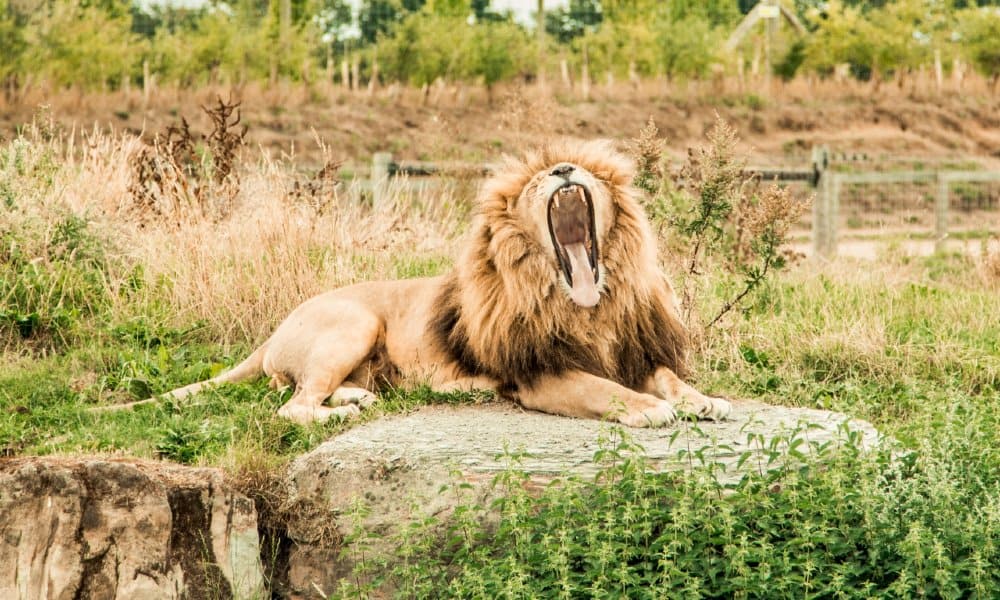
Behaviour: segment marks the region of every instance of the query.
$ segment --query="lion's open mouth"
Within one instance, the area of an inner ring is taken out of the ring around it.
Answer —
[[[562,273],[570,289],[570,297],[577,304],[586,307],[591,307],[597,304],[599,297],[597,282],[599,277],[599,251],[596,235],[594,208],[590,192],[587,188],[579,184],[567,182],[550,197],[548,208],[548,225],[553,244]]]

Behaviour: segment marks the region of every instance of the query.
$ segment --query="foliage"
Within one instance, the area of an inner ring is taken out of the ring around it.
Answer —
[[[475,26],[462,48],[462,54],[468,58],[463,70],[466,76],[474,80],[481,79],[488,88],[498,82],[512,77],[523,70],[527,64],[527,57],[524,50],[528,44],[527,34],[511,22],[492,22]]]
[[[688,161],[678,175],[684,186],[675,188],[663,162],[662,153],[666,143],[658,138],[658,131],[651,119],[634,142],[633,153],[637,158],[638,168],[637,185],[649,194],[648,210],[656,228],[670,230],[674,253],[684,258],[679,281],[682,308],[688,325],[697,331],[699,327],[709,328],[763,287],[772,271],[786,266],[782,248],[790,228],[805,210],[805,206],[792,200],[789,191],[774,184],[762,190],[752,178],[744,173],[745,161],[737,156],[735,150],[737,140],[735,131],[720,118],[708,136],[708,146],[689,151]],[[703,295],[706,273],[718,278],[720,266],[743,282],[710,318],[703,314],[700,323],[693,298]]]
[[[858,440],[845,430],[841,449],[810,444],[808,430],[794,431],[773,445],[750,435],[763,460],[740,483],[722,487],[715,478],[719,468],[695,451],[679,455],[693,470],[684,476],[654,473],[622,429],[609,428],[595,457],[601,469],[597,479],[567,480],[533,493],[515,456],[496,482],[497,503],[462,502],[454,513],[417,519],[397,537],[392,561],[368,560],[360,572],[407,597],[831,597],[854,598],[947,597],[990,598],[1000,586],[1000,337],[997,253],[992,249],[981,265],[959,254],[916,258],[887,254],[881,262],[842,262],[781,271],[756,290],[723,335],[710,335],[694,362],[699,387],[732,397],[835,410],[873,421],[889,438],[877,451],[860,451]],[[268,390],[263,382],[221,386],[180,403],[162,401],[119,412],[93,411],[210,376],[238,360],[256,340],[249,326],[230,345],[199,310],[215,302],[219,289],[249,298],[222,310],[218,320],[232,321],[265,304],[253,318],[266,330],[283,311],[266,302],[269,289],[290,288],[295,303],[312,292],[319,265],[335,261],[341,280],[370,279],[372,262],[383,259],[393,275],[432,275],[447,267],[447,259],[413,249],[459,235],[459,225],[443,235],[430,228],[436,221],[465,220],[453,214],[415,223],[406,216],[436,202],[405,202],[405,212],[359,220],[351,211],[375,209],[335,203],[325,221],[313,216],[317,244],[296,250],[307,229],[293,229],[297,216],[268,228],[292,207],[283,206],[280,181],[254,187],[264,204],[281,206],[267,218],[247,212],[242,223],[204,221],[189,237],[154,221],[140,230],[128,216],[96,210],[127,187],[100,169],[98,157],[71,161],[57,150],[67,144],[42,118],[0,149],[0,310],[38,315],[37,320],[0,318],[0,456],[104,452],[223,466],[243,476],[249,463],[271,472],[350,424],[298,426],[274,414],[289,393]],[[715,144],[699,154],[698,194],[669,189],[659,134],[651,127],[637,144],[642,187],[652,194],[649,207],[664,235],[677,223],[719,242],[724,260],[703,263],[713,281],[696,300],[698,313],[712,316],[734,291],[727,264],[739,258],[736,227],[701,215],[739,214],[742,196],[730,137],[719,127]],[[422,388],[387,392],[360,418],[371,419],[433,403],[481,402],[472,394],[439,394]],[[367,553],[377,532],[354,529],[344,552]],[[343,597],[368,589],[361,578],[328,593]],[[274,164],[242,164],[246,178],[275,170]],[[204,270],[156,271],[176,263],[203,263]],[[204,250],[229,238],[237,241],[214,255]],[[273,264],[272,278],[259,276],[259,262]],[[108,152],[99,140],[87,139],[92,153]],[[233,249],[255,245],[247,262]],[[765,210],[759,223],[779,222]],[[106,161],[128,171],[113,153]],[[33,328],[26,338],[17,320]],[[691,210],[707,200],[711,210]],[[463,493],[460,483],[443,493]],[[392,230],[380,238],[378,223]]]
[[[1000,18],[1000,9],[993,7],[984,7],[980,8],[971,8],[961,12],[959,18],[959,31],[961,38],[963,52],[976,68],[984,75],[995,79],[1000,76]]]
[[[582,35],[589,30],[596,30],[603,20],[602,8],[600,3],[596,0],[570,0],[569,5],[545,12],[545,28],[546,34],[553,36],[558,43],[564,44]]]
[[[689,16],[676,20],[663,20],[655,32],[659,54],[659,63],[666,74],[676,77],[702,77],[708,75],[710,66],[717,61],[717,53],[724,39],[722,30],[711,26],[709,21]]]
[[[528,45],[527,35],[515,24],[504,21],[487,21],[469,25],[465,18],[421,12],[410,15],[399,26],[395,35],[380,46],[380,56],[384,71],[390,78],[407,80],[414,85],[427,85],[439,78],[454,80],[482,80],[488,87],[497,82],[511,77],[526,65],[526,55],[523,49]]]
[[[343,0],[291,0],[291,21],[282,25],[278,2],[239,1],[209,4],[195,9],[145,4],[69,2],[51,3],[35,11],[13,4],[0,14],[0,78],[15,89],[38,78],[60,85],[105,88],[142,80],[144,59],[159,81],[191,86],[207,83],[239,83],[280,78],[310,82],[319,78],[329,60],[360,61],[369,77],[378,61],[382,78],[424,84],[437,78],[482,80],[486,85],[552,67],[557,55],[578,68],[585,56],[592,76],[602,72],[692,78],[728,69],[759,54],[762,34],[759,27],[735,53],[723,53],[720,48],[753,2],[673,0],[575,0],[545,12],[548,49],[540,64],[532,64],[532,29],[491,8],[489,0],[362,0],[356,7]],[[857,78],[880,77],[928,66],[938,51],[947,69],[956,56],[968,60],[989,78],[997,73],[999,14],[995,7],[977,7],[965,2],[931,2],[927,0],[799,2],[793,4],[810,31],[804,38],[791,38],[782,27],[773,45],[783,56],[774,70],[786,80],[800,70],[828,75],[845,63]],[[506,58],[499,49],[506,48],[513,56]]]
[[[6,11],[0,11],[0,82],[4,83],[21,71],[20,60],[27,46],[23,38],[23,27],[19,27],[15,19],[8,15]]]
[[[889,3],[878,9],[856,6],[835,0],[826,4],[822,11],[815,9],[808,12],[807,16],[814,31],[809,35],[804,53],[803,67],[829,74],[838,64],[847,63],[855,75],[862,79],[889,74],[899,69],[909,69],[928,64],[932,60],[934,49],[942,50],[945,60],[951,56],[952,30],[955,24],[955,12],[944,3],[934,3],[923,0],[899,0]]]
[[[127,15],[114,15],[96,6],[79,4],[75,2],[56,2],[41,8],[24,29],[24,42],[30,50],[22,55],[21,64],[24,71],[47,79],[53,83],[62,86],[77,84],[90,88],[117,86],[125,78],[130,78],[140,64],[144,45],[131,30],[131,23]]]

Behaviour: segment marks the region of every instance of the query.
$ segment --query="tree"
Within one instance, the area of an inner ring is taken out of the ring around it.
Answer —
[[[992,79],[994,87],[1000,75],[1000,8],[967,8],[958,14],[958,29],[960,45],[965,56],[981,74]]]
[[[458,77],[458,65],[463,41],[462,37],[467,27],[465,20],[457,17],[446,17],[420,12],[410,15],[401,22],[391,37],[386,38],[379,46],[382,71],[387,77],[420,86],[432,83],[438,78]]]
[[[402,12],[401,7],[395,2],[391,0],[363,0],[358,15],[358,23],[362,41],[366,43],[374,43],[380,35],[385,35],[391,32],[400,19]]]
[[[822,74],[831,74],[839,64],[849,64],[854,75],[861,79],[869,79],[876,64],[876,40],[880,34],[864,16],[859,8],[846,6],[837,0],[832,0],[823,12],[814,11],[808,15],[810,23],[814,30],[807,42],[804,51],[803,66]]]
[[[545,32],[559,43],[565,44],[582,35],[588,30],[596,30],[603,20],[603,12],[599,0],[570,0],[569,5],[545,13]]]
[[[131,31],[131,20],[128,15],[112,16],[97,6],[85,6],[72,2],[57,2],[38,13],[29,21],[24,30],[24,40],[27,45],[22,64],[25,71],[37,74],[58,85],[80,85],[89,88],[119,84],[123,77],[131,77],[137,73],[145,43]]]
[[[488,22],[470,26],[471,35],[466,36],[463,55],[464,60],[463,71],[467,78],[480,79],[485,84],[490,104],[493,98],[492,93],[494,84],[502,80],[511,78],[521,70],[527,62],[526,49],[530,47],[530,41],[526,32],[514,22]]]
[[[718,61],[717,53],[724,39],[721,28],[712,28],[709,21],[688,15],[678,20],[664,18],[656,26],[656,40],[659,51],[659,58],[662,69],[668,76],[686,78],[697,77],[707,75],[711,65]]]
[[[0,2],[0,85],[7,87],[13,84],[19,71],[23,53],[26,49],[26,44],[23,35],[23,27],[19,26],[15,16],[8,11],[6,2]]]

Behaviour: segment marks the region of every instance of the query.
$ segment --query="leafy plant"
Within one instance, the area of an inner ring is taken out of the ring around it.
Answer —
[[[689,151],[687,163],[676,174],[681,186],[675,186],[662,155],[664,144],[652,119],[632,145],[639,166],[635,184],[649,194],[647,209],[660,232],[667,228],[672,235],[670,252],[682,257],[681,304],[688,325],[700,324],[707,330],[714,326],[727,314],[738,307],[765,284],[769,275],[785,265],[785,257],[782,251],[790,226],[796,222],[806,207],[792,199],[788,190],[773,184],[761,191],[753,177],[745,172],[745,160],[736,156],[736,132],[720,118],[708,136],[708,146]],[[695,310],[696,297],[703,293],[707,278],[719,275],[720,270],[743,281],[715,312],[711,318],[701,318]]]

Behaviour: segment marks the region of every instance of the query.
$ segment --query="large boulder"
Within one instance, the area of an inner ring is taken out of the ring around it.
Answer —
[[[251,598],[264,596],[256,513],[252,500],[226,486],[221,471],[161,463],[93,458],[65,458],[46,457],[9,459],[0,462],[0,599],[102,599]]]
[[[402,525],[421,516],[446,514],[459,499],[454,493],[441,493],[442,487],[458,482],[472,483],[472,493],[484,498],[495,475],[509,466],[511,454],[518,454],[518,467],[540,485],[555,477],[594,475],[599,468],[593,458],[610,433],[609,425],[598,421],[566,418],[522,410],[510,404],[498,403],[480,406],[426,407],[411,414],[385,418],[351,429],[296,460],[288,473],[292,505],[297,507],[287,532],[293,542],[286,582],[299,597],[320,597],[333,591],[339,580],[350,575],[354,565],[350,555],[344,555],[336,541],[352,534],[357,524],[385,539]],[[877,443],[879,433],[869,424],[829,411],[773,406],[752,402],[737,402],[729,421],[682,423],[662,429],[629,429],[632,441],[643,447],[651,469],[682,469],[705,460],[725,466],[715,472],[722,480],[735,481],[743,475],[743,468],[762,468],[768,457],[741,461],[747,451],[754,455],[781,450],[780,440],[796,431],[811,443],[797,449],[808,453],[812,443],[839,443],[849,428],[865,447]],[[363,514],[356,510],[359,500],[367,506]],[[683,448],[687,453],[683,460],[678,454]],[[391,548],[380,549],[391,555]]]

